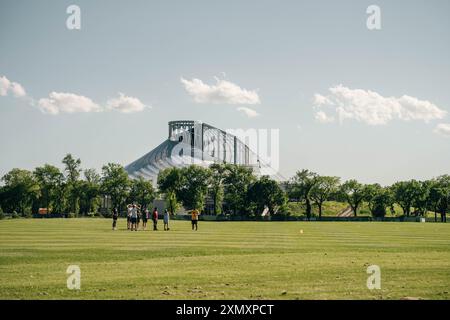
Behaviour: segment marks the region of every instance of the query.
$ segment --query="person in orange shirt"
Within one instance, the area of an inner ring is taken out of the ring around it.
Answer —
[[[196,232],[198,228],[198,217],[200,213],[199,212],[197,209],[195,209],[191,211],[191,216],[192,230],[194,230],[194,225],[195,227]]]

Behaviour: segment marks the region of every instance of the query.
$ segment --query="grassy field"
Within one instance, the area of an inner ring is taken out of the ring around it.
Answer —
[[[50,219],[46,220],[16,219],[0,221],[0,299],[15,299],[190,299],[398,299],[409,297],[428,299],[450,299],[450,224],[423,223],[325,222],[200,222],[198,232],[191,232],[189,222],[173,220],[172,231],[160,231],[132,232],[124,230],[125,220],[119,220],[119,231],[110,231],[110,219]],[[66,289],[66,267],[75,263],[81,267],[81,291]],[[366,286],[367,277],[366,268],[373,263],[381,267],[381,290],[368,290]]]

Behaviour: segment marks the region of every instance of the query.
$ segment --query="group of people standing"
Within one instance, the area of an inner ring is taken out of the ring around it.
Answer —
[[[156,231],[158,230],[157,226],[158,224],[159,214],[156,206],[153,210],[151,214],[149,210],[145,206],[141,211],[141,206],[136,204],[127,204],[127,229],[133,231],[138,231],[142,219],[142,230],[147,230],[147,221],[151,218],[153,222],[153,230]],[[198,210],[195,209],[191,211],[191,218],[192,230],[198,231],[198,218],[200,214]],[[169,212],[166,208],[163,215],[164,227],[164,231],[170,230],[169,225],[170,216]],[[113,221],[112,228],[113,230],[117,230],[117,222],[119,215],[117,208],[114,208],[112,214]]]
[[[158,211],[156,207],[153,209],[152,213],[145,207],[141,209],[141,206],[136,204],[127,204],[127,229],[133,231],[137,231],[140,227],[142,221],[141,230],[147,230],[147,221],[152,218],[153,224],[153,230],[156,231],[158,230],[157,226],[159,217]],[[170,230],[169,226],[170,214],[166,208],[163,215],[164,225],[164,231]],[[114,208],[112,216],[113,220],[112,229],[117,231],[117,222],[119,214],[117,208]]]

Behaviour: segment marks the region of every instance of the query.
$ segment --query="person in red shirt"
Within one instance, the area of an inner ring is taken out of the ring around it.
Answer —
[[[158,212],[156,207],[155,207],[152,214],[153,225],[153,229],[154,231],[158,230],[157,228],[158,216]]]

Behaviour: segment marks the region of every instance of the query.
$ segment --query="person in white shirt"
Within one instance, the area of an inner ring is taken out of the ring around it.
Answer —
[[[130,230],[131,226],[131,214],[132,206],[133,205],[129,204],[127,206],[127,229]]]
[[[134,203],[131,209],[131,231],[137,231],[137,226],[138,210],[135,204]]]
[[[169,211],[166,209],[165,209],[163,218],[164,220],[164,230],[166,231],[170,230],[169,228],[169,224],[170,216]]]

